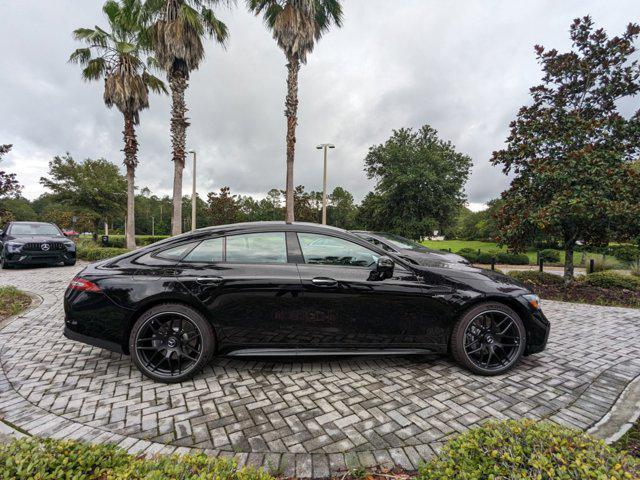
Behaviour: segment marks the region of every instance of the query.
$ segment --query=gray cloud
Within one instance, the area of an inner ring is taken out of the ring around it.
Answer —
[[[520,106],[528,101],[528,89],[541,78],[532,47],[537,43],[561,49],[569,48],[568,27],[572,19],[589,13],[611,34],[620,33],[628,21],[640,21],[640,4],[635,0],[608,2],[575,0],[559,2],[462,1],[458,2],[346,0],[344,28],[331,31],[320,41],[300,75],[300,104],[295,182],[313,190],[321,188],[321,156],[314,145],[329,140],[338,146],[330,155],[330,186],[343,185],[361,199],[372,186],[363,173],[363,160],[369,146],[385,141],[393,129],[430,124],[475,161],[467,191],[469,202],[482,203],[498,195],[508,184],[508,179],[488,162],[492,151],[501,147],[508,133],[508,124]],[[52,156],[69,151],[75,158],[102,157],[121,164],[121,115],[115,110],[107,110],[102,102],[102,83],[85,84],[80,78],[78,66],[65,63],[75,46],[70,34],[75,27],[104,24],[99,2],[22,0],[0,0],[0,52],[3,62],[0,72],[0,143],[14,143],[14,149],[4,163],[19,176],[28,198],[43,193],[38,181]],[[210,44],[206,61],[192,76],[187,96],[192,124],[188,131],[188,146],[197,150],[200,162],[198,188],[203,193],[227,184],[236,193],[259,194],[284,185],[284,131],[285,59],[261,21],[240,8],[218,12],[230,27],[231,39],[227,50]],[[154,96],[149,110],[143,113],[139,130],[140,150],[137,183],[159,193],[170,193],[172,178],[170,155],[168,98]],[[185,177],[185,189],[190,183],[189,167]]]

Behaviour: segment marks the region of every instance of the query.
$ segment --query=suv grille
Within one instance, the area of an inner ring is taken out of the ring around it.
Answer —
[[[48,251],[52,252],[53,251],[61,251],[65,250],[64,244],[60,242],[47,242],[39,243],[35,242],[31,242],[25,244],[22,250],[25,251],[34,251],[43,252],[42,247],[42,243],[47,243],[50,247]]]

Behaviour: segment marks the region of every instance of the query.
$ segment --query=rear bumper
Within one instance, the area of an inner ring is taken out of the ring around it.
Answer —
[[[72,330],[66,325],[64,328],[64,336],[69,339],[108,350],[118,353],[123,354],[122,346],[117,343],[93,337],[76,332]]]

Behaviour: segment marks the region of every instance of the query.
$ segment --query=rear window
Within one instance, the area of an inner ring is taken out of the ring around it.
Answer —
[[[185,262],[210,263],[221,262],[223,259],[223,238],[215,238],[213,239],[209,239],[202,242],[187,255],[183,260]]]

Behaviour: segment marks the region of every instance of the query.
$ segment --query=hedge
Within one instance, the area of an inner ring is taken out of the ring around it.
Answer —
[[[554,263],[560,263],[560,253],[558,250],[550,249],[543,249],[538,252],[538,259],[545,262]]]
[[[420,467],[417,479],[422,480],[518,479],[550,479],[585,480],[606,479],[611,480],[636,479],[640,473],[640,462],[624,452],[620,452],[583,432],[566,428],[549,422],[540,422],[525,420],[492,421],[485,423],[482,428],[475,428],[448,441],[435,459]]]
[[[87,246],[80,243],[77,247],[77,258],[89,261],[96,261],[110,258],[129,252],[129,249],[120,248],[116,248],[92,246]]]
[[[135,237],[137,246],[146,246],[159,241],[169,238],[169,236],[162,236],[138,235]],[[109,240],[107,244],[108,247],[121,248],[125,248],[125,235],[110,235]]]
[[[640,291],[640,278],[633,276],[610,271],[600,271],[602,272],[597,272],[586,275],[582,281],[589,285],[604,288],[614,288]]]
[[[263,471],[248,467],[238,468],[236,462],[231,459],[211,457],[201,453],[197,454],[161,456],[148,459],[128,454],[121,448],[111,445],[92,445],[76,441],[68,440],[38,439],[32,438],[17,440],[7,444],[0,444],[0,479],[74,479],[107,480],[177,479],[188,480],[204,479],[231,480],[273,480],[272,476]]]
[[[529,264],[529,258],[526,254],[522,253],[517,254],[498,250],[481,251],[478,254],[478,251],[471,248],[463,248],[456,253],[472,263],[490,264],[495,259],[496,263],[515,265],[525,265]]]

